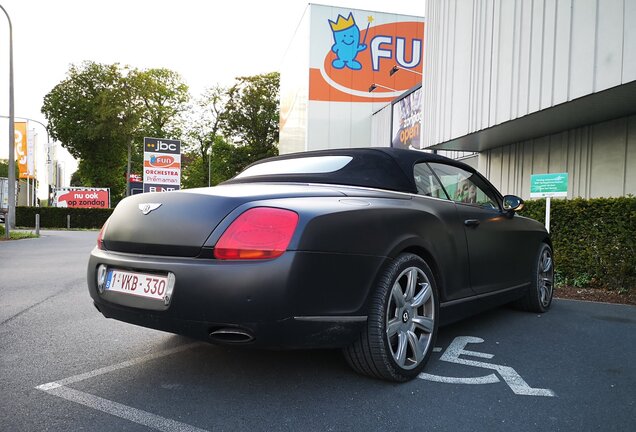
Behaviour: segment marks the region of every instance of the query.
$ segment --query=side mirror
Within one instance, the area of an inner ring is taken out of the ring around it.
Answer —
[[[507,212],[512,213],[520,211],[524,208],[525,204],[523,200],[519,197],[514,195],[505,195],[503,198],[503,209]]]

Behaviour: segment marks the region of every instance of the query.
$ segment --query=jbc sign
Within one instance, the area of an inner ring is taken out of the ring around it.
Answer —
[[[164,192],[178,190],[180,189],[181,156],[180,151],[180,141],[161,138],[147,138],[144,138],[144,165],[143,174],[144,192]]]

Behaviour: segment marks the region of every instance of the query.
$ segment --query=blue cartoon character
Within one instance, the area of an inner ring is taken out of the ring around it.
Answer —
[[[334,39],[334,43],[331,49],[338,57],[332,61],[332,66],[337,69],[343,69],[345,66],[353,70],[360,70],[362,66],[359,61],[354,60],[359,52],[364,50],[368,47],[363,43],[359,45],[360,37],[360,31],[354,20],[352,13],[350,12],[348,18],[345,19],[342,15],[338,15],[336,22],[328,20],[332,30]]]

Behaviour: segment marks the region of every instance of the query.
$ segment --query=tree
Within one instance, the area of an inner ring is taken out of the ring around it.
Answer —
[[[83,186],[82,181],[79,170],[76,171],[72,173],[70,180],[70,186],[80,187]]]
[[[141,70],[134,69],[130,71],[125,82],[129,86],[132,99],[138,112],[139,120],[139,131],[142,135],[160,138],[181,137],[181,130],[180,117],[188,108],[189,96],[188,87],[182,80],[178,73],[164,68]]]
[[[56,85],[45,97],[42,112],[48,120],[50,136],[58,140],[79,161],[79,175],[86,186],[110,187],[114,197],[123,191],[124,183],[121,173],[126,161],[126,149],[131,136],[139,121],[130,108],[129,98],[123,84],[123,78],[120,67],[116,64],[108,65],[91,62],[84,62],[79,66],[71,65],[65,80]]]
[[[248,159],[254,161],[279,154],[277,147],[279,136],[279,96],[280,76],[278,72],[274,72],[253,76],[236,78],[237,83],[228,90],[228,99],[222,118],[222,127],[225,137],[232,141],[237,147],[246,147]]]
[[[187,134],[189,150],[184,167],[182,184],[184,188],[214,185],[233,177],[254,161],[278,154],[277,145],[279,132],[278,117],[279,73],[268,74],[237,78],[235,85],[228,90],[218,86],[208,89],[197,102],[198,111]]]
[[[213,86],[205,91],[195,104],[195,111],[186,135],[189,165],[184,167],[183,178],[183,187],[201,187],[215,184],[209,180],[211,148],[214,143],[222,139],[220,132],[222,116],[227,98],[227,89],[220,86]]]
[[[110,187],[114,200],[124,192],[125,176],[129,151],[135,168],[141,171],[143,154],[142,143],[143,136],[180,137],[179,117],[186,110],[189,96],[187,87],[176,72],[165,69],[138,70],[113,64],[109,65],[86,61],[79,66],[72,65],[68,71],[66,79],[54,87],[45,97],[42,112],[48,119],[50,136],[60,141],[79,162],[78,176],[85,186]]]
[[[129,71],[124,82],[132,109],[139,120],[137,127],[128,145],[130,167],[126,169],[126,177],[132,172],[141,173],[143,169],[143,137],[170,138],[181,139],[182,131],[182,116],[189,108],[188,103],[190,98],[187,87],[178,73],[164,68],[154,68],[156,69],[141,70],[133,69]]]
[[[8,176],[8,171],[9,165],[8,160],[0,160],[0,178],[4,177],[5,178],[9,177]],[[16,161],[15,164],[15,173],[18,173],[19,171],[18,161]]]
[[[236,146],[223,140],[219,140],[214,143],[212,154],[212,184],[217,184],[229,179],[237,175],[246,167],[254,161],[248,146]]]

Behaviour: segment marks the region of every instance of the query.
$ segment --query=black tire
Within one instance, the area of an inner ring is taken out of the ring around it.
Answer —
[[[546,312],[551,306],[553,296],[554,278],[554,262],[551,248],[547,243],[542,243],[538,251],[533,267],[531,284],[525,296],[515,302],[515,306],[523,310],[538,313]]]
[[[414,378],[421,372],[428,360],[434,347],[438,329],[439,306],[437,288],[433,274],[426,262],[415,254],[401,254],[384,269],[371,296],[367,323],[358,340],[343,350],[346,360],[356,372],[373,377],[395,382],[403,382]]]

